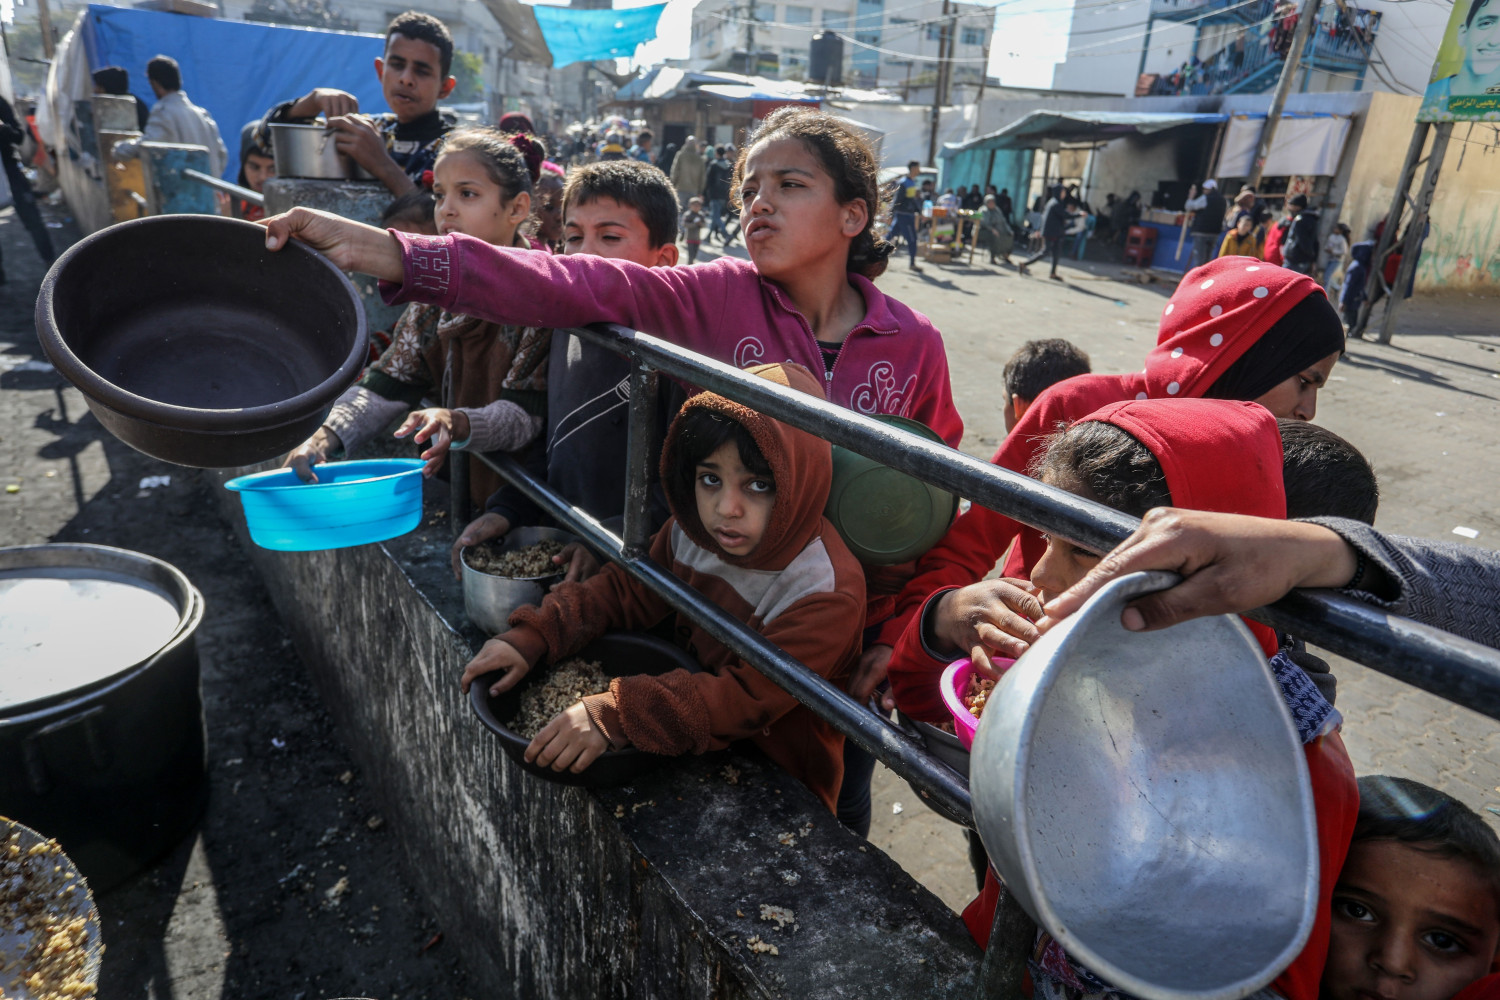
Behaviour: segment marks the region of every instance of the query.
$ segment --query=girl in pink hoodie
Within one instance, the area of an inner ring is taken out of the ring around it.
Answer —
[[[769,116],[736,165],[733,194],[742,205],[749,262],[727,257],[690,268],[646,268],[627,261],[496,247],[464,236],[426,237],[380,230],[302,208],[266,221],[268,249],[276,250],[293,236],[328,254],[340,267],[380,277],[388,302],[423,301],[494,322],[562,328],[600,322],[620,323],[742,368],[755,364],[790,361],[821,373],[828,400],[862,413],[900,415],[918,419],[957,447],[963,426],[952,400],[946,357],[940,335],[927,318],[878,291],[871,280],[883,272],[891,247],[874,236],[873,221],[878,201],[877,162],[866,140],[841,120],[818,111],[783,107]]]

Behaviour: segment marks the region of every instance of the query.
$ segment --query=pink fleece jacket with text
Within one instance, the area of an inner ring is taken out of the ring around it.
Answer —
[[[497,323],[562,328],[605,322],[627,326],[738,367],[790,361],[818,373],[826,370],[811,327],[779,286],[761,277],[751,262],[727,257],[687,267],[649,268],[624,260],[497,247],[468,236],[427,237],[391,231],[403,248],[405,273],[402,285],[381,284],[387,303],[424,302]],[[867,279],[851,273],[849,280],[865,299],[866,315],[845,341],[822,385],[829,401],[864,414],[907,416],[925,424],[956,448],[964,426],[952,400],[947,359],[939,332],[926,317],[882,293]]]

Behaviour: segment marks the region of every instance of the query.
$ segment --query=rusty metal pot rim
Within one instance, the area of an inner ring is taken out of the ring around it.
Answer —
[[[132,393],[103,378],[76,355],[61,334],[53,311],[57,280],[69,262],[92,245],[129,229],[155,225],[206,222],[264,233],[264,229],[256,223],[214,215],[184,214],[147,217],[111,225],[82,239],[57,258],[42,282],[35,310],[37,332],[45,352],[59,373],[93,400],[121,414],[166,427],[213,432],[255,430],[291,423],[327,406],[350,384],[366,362],[366,351],[349,354],[336,371],[315,386],[295,396],[260,406],[225,409],[203,409],[162,402]],[[307,254],[334,275],[352,301],[359,296],[350,279],[322,254],[294,240],[280,253]],[[357,316],[361,328],[366,322],[362,309]],[[356,334],[356,344],[364,340]]]

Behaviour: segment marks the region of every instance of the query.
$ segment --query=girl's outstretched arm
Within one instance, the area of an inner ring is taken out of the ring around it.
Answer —
[[[300,207],[260,221],[267,230],[266,243],[268,250],[279,251],[293,238],[321,252],[342,270],[361,272],[386,281],[401,281],[404,272],[401,246],[386,231],[324,212]]]
[[[595,323],[616,323],[667,339],[700,353],[722,356],[719,342],[731,296],[730,281],[746,279],[733,273],[734,263],[652,268],[626,260],[603,258],[587,254],[555,255],[541,251],[497,247],[466,235],[433,237],[396,233],[393,241],[402,251],[404,265],[398,288],[388,283],[381,288],[389,302],[421,301],[436,304],[447,310],[498,323],[561,329]],[[757,293],[752,308],[762,309]]]

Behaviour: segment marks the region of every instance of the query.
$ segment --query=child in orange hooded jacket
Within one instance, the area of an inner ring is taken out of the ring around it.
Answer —
[[[831,444],[710,392],[689,398],[669,430],[661,461],[661,480],[674,515],[651,541],[650,557],[813,671],[842,685],[860,652],[865,598],[863,570],[823,514],[832,479]],[[686,617],[677,615],[676,630],[705,671],[616,678],[606,693],[586,697],[545,726],[525,752],[528,760],[558,770],[582,771],[607,749],[631,746],[662,755],[702,753],[748,738],[833,809],[842,777],[842,735]],[[553,662],[574,654],[609,629],[647,630],[673,614],[667,603],[613,564],[588,581],[559,585],[536,607],[522,607],[510,617],[511,630],[491,640],[463,673],[464,691],[475,678],[501,668],[507,673],[490,688],[497,694],[514,686],[543,655]],[[821,397],[819,382],[803,367],[787,363],[749,369],[762,378]]]

